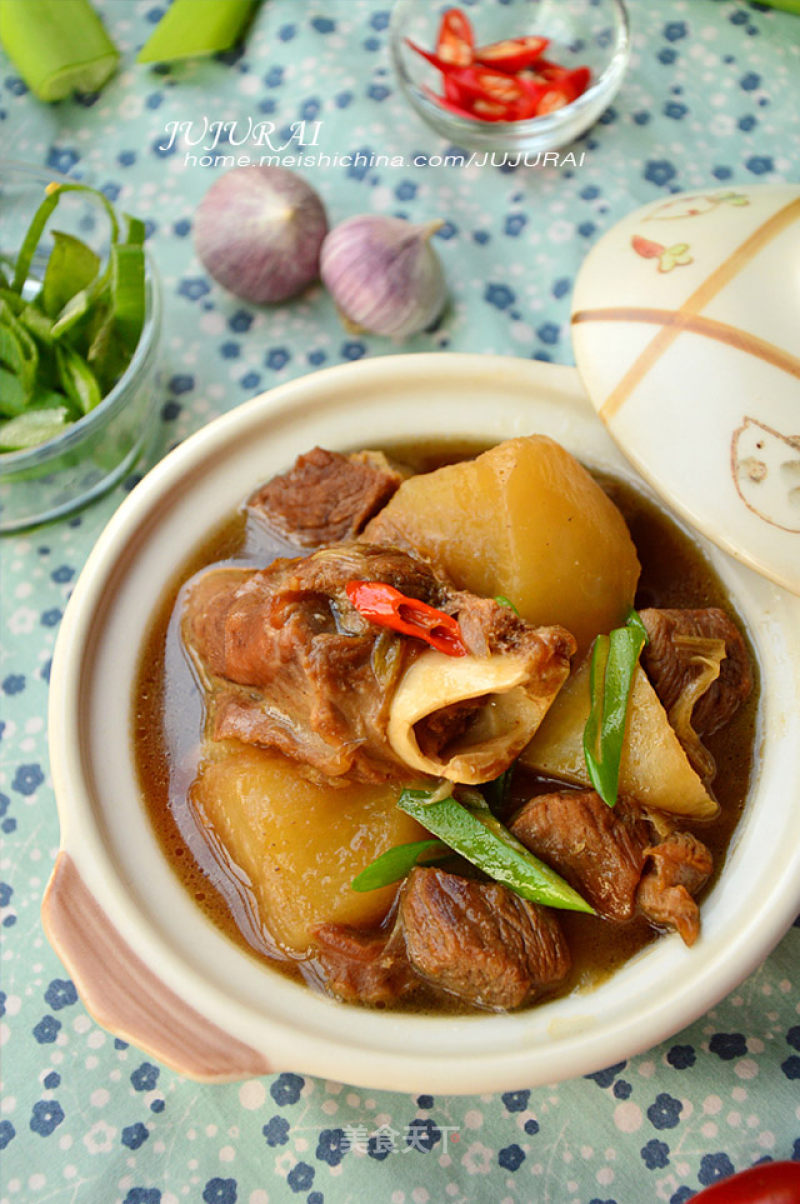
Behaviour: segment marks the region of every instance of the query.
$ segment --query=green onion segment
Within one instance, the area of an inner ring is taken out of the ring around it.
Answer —
[[[229,49],[238,39],[251,16],[258,0],[174,0],[137,56],[137,61],[141,63],[167,62],[190,57],[209,55]]]
[[[462,804],[452,796],[434,801],[435,791],[403,790],[397,805],[447,845],[495,880],[527,900],[555,908],[593,913],[593,908],[554,871],[535,857],[497,820],[478,791],[469,791],[467,803]]]
[[[628,707],[634,674],[642,650],[648,641],[647,632],[637,612],[631,609],[624,627],[616,628],[608,635],[597,635],[593,646],[590,669],[591,709],[585,726],[583,741],[585,762],[590,780],[596,791],[609,806],[614,806],[617,800],[620,766],[626,728]]]
[[[107,35],[101,20],[88,0],[0,0],[0,41],[28,87],[41,101],[52,102],[61,100],[75,91],[90,93],[100,90],[116,69],[120,55]]]
[[[439,839],[428,839],[395,846],[391,848],[377,858],[350,882],[352,889],[359,892],[365,892],[380,888],[403,879],[420,860],[440,856],[449,852],[447,848]]]
[[[124,241],[115,211],[103,194],[82,184],[60,183],[50,185],[31,222],[15,260],[0,278],[0,452],[25,449],[61,433],[64,428],[95,408],[126,370],[141,336],[146,313],[146,274],[143,244],[145,231],[142,221],[128,216]],[[53,245],[40,279],[36,277],[38,251],[48,223],[63,195],[69,192],[81,192],[104,208],[110,227],[110,251],[105,268],[97,254],[79,238],[53,229]],[[0,0],[0,14],[8,1]]]

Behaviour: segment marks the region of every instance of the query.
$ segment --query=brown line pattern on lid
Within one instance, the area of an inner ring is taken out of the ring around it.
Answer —
[[[779,210],[763,223],[708,276],[675,314],[677,318],[672,325],[661,329],[630,367],[599,408],[600,417],[607,421],[620,409],[636,386],[679,335],[689,319],[696,314],[742,270],[744,266],[779,234],[800,217],[800,196]]]
[[[705,336],[755,356],[775,366],[800,379],[800,358],[780,347],[740,328],[700,314],[686,315],[679,311],[654,308],[611,307],[600,309],[577,311],[572,320],[574,324],[595,321],[625,321],[646,323],[670,327],[679,326],[679,332],[690,332]]]
[[[271,1073],[273,1068],[258,1051],[228,1034],[194,1010],[159,979],[120,936],[86,886],[69,854],[63,851],[58,856],[41,908],[46,934],[74,980],[87,1009],[99,1023],[181,1073],[202,1081],[229,1081]]]

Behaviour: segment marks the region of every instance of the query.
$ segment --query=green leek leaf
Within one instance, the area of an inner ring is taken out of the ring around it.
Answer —
[[[38,353],[35,342],[18,320],[12,309],[5,300],[0,300],[0,359],[18,378],[26,399],[32,395],[38,362]]]
[[[593,913],[593,908],[554,871],[530,853],[494,816],[478,791],[469,791],[470,805],[463,805],[453,797],[430,801],[435,796],[433,792],[405,790],[398,801],[398,806],[446,844],[489,876],[530,901],[557,908]]]
[[[48,344],[52,342],[52,321],[38,307],[35,303],[24,303],[19,312],[19,321],[40,344]]]
[[[800,15],[800,0],[762,0],[762,2],[774,8],[782,10],[795,15]]]
[[[584,730],[584,757],[590,781],[597,792],[609,806],[614,806],[617,800],[620,765],[627,720],[628,705],[634,674],[642,649],[648,641],[647,632],[637,612],[631,609],[625,626],[614,630],[608,635],[599,635],[594,642],[590,668],[590,686],[591,706]]]
[[[125,213],[126,225],[126,232],[125,243],[130,245],[141,246],[145,243],[146,231],[145,223],[139,219]]]
[[[115,327],[120,339],[129,352],[133,351],[139,339],[144,322],[145,302],[145,265],[143,248],[136,244],[116,244],[111,247],[111,298]]]
[[[47,263],[41,294],[41,304],[46,315],[54,319],[75,295],[88,287],[97,276],[100,266],[100,259],[88,245],[73,236],[60,231],[53,231],[54,246]]]
[[[89,0],[0,0],[0,41],[27,85],[38,98],[47,102],[61,100],[76,91],[89,93],[99,90],[115,71],[119,56]]]
[[[137,56],[137,62],[144,63],[166,62],[196,56],[204,56],[229,49],[241,35],[254,10],[257,0],[174,0]]]
[[[19,414],[24,411],[29,399],[17,374],[0,366],[0,415],[10,418]]]
[[[38,445],[62,433],[68,426],[70,421],[67,410],[61,406],[56,408],[29,410],[0,424],[0,450],[7,451],[20,450]]]
[[[93,197],[104,207],[109,218],[111,229],[110,240],[113,245],[119,238],[119,227],[115,212],[107,198],[101,192],[82,184],[57,182],[48,186],[45,197],[34,215],[17,258],[15,272],[11,288],[21,295],[24,284],[29,278],[32,262],[46,225],[52,213],[58,205],[62,195],[69,192],[82,192]],[[9,0],[0,0],[0,13],[2,4]]]
[[[369,864],[351,883],[351,889],[360,892],[365,892],[389,885],[404,878],[421,859],[439,855],[448,851],[446,845],[435,838],[408,843],[392,847]]]
[[[71,298],[53,323],[50,330],[50,336],[52,340],[57,340],[62,338],[74,328],[89,311],[93,298],[90,290],[84,289]]]
[[[81,413],[86,414],[102,400],[102,394],[97,380],[91,369],[81,355],[67,344],[57,344],[56,349],[56,361],[58,366],[60,381],[67,398],[77,406]]]

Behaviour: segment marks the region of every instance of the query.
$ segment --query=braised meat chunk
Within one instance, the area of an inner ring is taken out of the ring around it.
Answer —
[[[472,880],[431,867],[413,868],[401,891],[398,909],[391,932],[361,932],[343,925],[329,924],[318,927],[316,967],[328,991],[347,1001],[383,1005],[398,1000],[426,983],[429,988],[449,994],[472,1006],[495,1010],[516,1008],[564,980],[571,968],[571,957],[554,912],[527,901],[497,883]]]
[[[699,909],[694,898],[708,879],[713,869],[713,858],[705,845],[690,833],[677,831],[658,844],[645,850],[650,863],[643,874],[637,897],[638,906],[655,925],[676,930],[688,946],[693,945],[699,935],[700,925]]]
[[[684,690],[703,672],[702,656],[710,641],[722,641],[724,654],[719,667],[719,674],[697,699],[691,712],[691,725],[699,737],[709,735],[727,723],[752,690],[753,678],[747,649],[739,629],[725,612],[717,608],[691,609],[642,609],[640,616],[650,639],[642,654],[642,662],[666,711],[670,714]]]
[[[477,765],[487,781],[501,773],[521,750],[568,673],[574,640],[563,628],[535,628],[511,614],[511,624],[496,602],[474,599],[436,578],[428,565],[400,551],[361,543],[344,543],[295,559],[279,559],[264,570],[218,569],[197,577],[189,586],[184,605],[183,636],[205,687],[212,739],[234,738],[281,752],[304,765],[304,772],[356,782],[407,781],[416,773],[437,773],[457,779],[461,764]],[[446,614],[475,611],[464,631],[466,656],[448,658],[415,639],[368,621],[351,602],[345,587],[359,581],[383,583]],[[432,763],[421,755],[413,728],[430,723],[445,757]],[[448,678],[426,656],[457,663]],[[499,690],[505,690],[506,728],[500,724]],[[469,717],[451,704],[472,699]],[[410,672],[432,666],[432,674]]]
[[[330,923],[319,926],[314,933],[318,944],[317,966],[327,989],[342,1000],[371,1005],[391,1004],[416,989],[420,984],[408,962],[401,928],[397,925],[389,937],[383,932],[360,932],[346,925]]]
[[[563,790],[532,798],[516,815],[510,829],[520,842],[559,873],[586,898],[600,915],[615,921],[625,921],[635,913],[636,895],[645,861],[645,851],[650,842],[650,831],[638,808],[621,797],[611,809],[594,790]]]
[[[563,981],[571,967],[570,953],[554,913],[527,901],[499,884],[474,881],[434,868],[416,867],[410,874],[400,899],[399,921],[403,927],[408,958],[415,971],[428,982],[475,1005],[492,1009],[514,1009],[532,998],[538,991]]]
[[[317,447],[298,457],[291,470],[272,479],[251,496],[247,503],[248,509],[289,542],[301,547],[315,547],[353,538],[361,533],[367,522],[383,507],[399,486],[406,475],[390,463],[383,453],[368,451],[344,455]]]
[[[699,910],[694,898],[713,871],[713,858],[704,844],[689,832],[668,831],[657,844],[656,825],[646,818],[635,803],[620,797],[612,809],[593,790],[562,790],[534,797],[521,808],[511,825],[511,831],[526,847],[563,876],[606,919],[622,923],[641,911],[654,926],[676,930],[688,946],[694,943],[699,933]]]

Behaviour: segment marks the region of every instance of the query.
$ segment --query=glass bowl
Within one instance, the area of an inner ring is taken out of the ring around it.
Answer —
[[[146,309],[144,326],[135,352],[125,373],[98,406],[54,438],[34,447],[0,454],[0,532],[10,532],[65,515],[99,496],[120,480],[138,458],[150,432],[157,399],[156,385],[157,355],[161,323],[159,285],[152,259],[146,256]],[[16,257],[32,216],[44,196],[44,189],[51,181],[68,182],[64,176],[42,168],[6,161],[0,163],[0,255]],[[34,259],[32,274],[40,279],[50,241],[49,230],[55,228],[79,237],[101,255],[107,250],[107,220],[95,202],[80,193],[64,194],[47,228],[40,253]]]
[[[589,66],[592,80],[586,91],[571,103],[546,115],[512,122],[491,121],[455,114],[437,103],[429,91],[441,94],[441,72],[407,45],[408,38],[426,50],[434,51],[442,15],[453,3],[425,0],[397,0],[390,23],[390,47],[394,68],[402,91],[415,111],[435,131],[459,147],[485,152],[502,151],[525,153],[530,166],[540,161],[533,157],[571,143],[594,124],[619,90],[630,52],[628,15],[623,0],[461,0],[460,7],[473,25],[477,45],[530,35],[544,36],[551,39],[544,56],[566,69]]]

